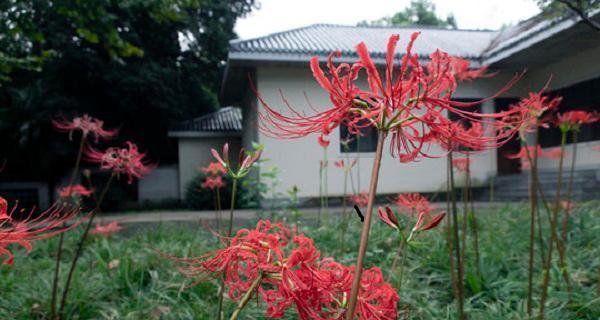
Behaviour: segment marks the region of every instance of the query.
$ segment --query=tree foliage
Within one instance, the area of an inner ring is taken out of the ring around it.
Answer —
[[[575,16],[581,18],[583,22],[595,30],[600,31],[600,22],[592,19],[589,15],[592,11],[600,9],[600,0],[536,0],[538,5],[542,11],[543,15],[548,18],[558,18]]]
[[[431,26],[456,29],[457,27],[456,20],[452,14],[445,18],[442,18],[437,15],[435,5],[429,0],[412,0],[410,6],[406,8],[402,11],[398,12],[391,16],[385,17],[369,22],[363,21],[358,24],[360,26],[411,26],[415,25],[420,26]]]
[[[75,150],[64,135],[55,134],[50,127],[49,118],[60,116],[69,117],[86,113],[104,120],[108,127],[121,127],[121,137],[134,140],[144,149],[149,151],[150,157],[162,164],[174,161],[176,150],[167,136],[168,127],[175,122],[215,110],[229,40],[236,38],[233,28],[237,18],[250,12],[256,6],[254,0],[6,0],[0,3],[0,78],[4,79],[0,84],[0,131],[2,135],[0,159],[7,159],[7,164],[3,176],[7,178],[55,181],[72,162]]]

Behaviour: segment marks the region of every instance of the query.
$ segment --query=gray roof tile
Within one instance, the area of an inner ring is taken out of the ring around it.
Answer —
[[[498,33],[494,31],[482,30],[458,30],[422,27],[364,27],[321,24],[316,24],[305,27],[272,34],[262,37],[246,40],[233,40],[230,44],[230,53],[245,53],[252,54],[265,53],[283,55],[316,55],[325,56],[336,50],[342,51],[343,56],[356,56],[355,46],[362,41],[366,43],[372,53],[373,58],[384,58],[388,38],[393,34],[400,34],[398,53],[402,53],[402,48],[406,47],[412,33],[416,31],[422,32],[419,38],[415,43],[413,52],[424,58],[439,48],[453,55],[468,58],[479,58]]]
[[[242,113],[240,108],[229,106],[231,107],[225,107],[215,112],[193,119],[181,122],[170,130],[172,132],[241,132],[242,128]]]

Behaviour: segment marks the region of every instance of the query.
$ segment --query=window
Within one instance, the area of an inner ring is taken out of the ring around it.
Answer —
[[[341,139],[340,146],[340,153],[354,153],[358,152],[365,153],[374,152],[376,151],[377,141],[378,137],[377,130],[371,126],[363,128],[360,135],[350,133],[346,125],[343,123],[340,127],[340,135]]]

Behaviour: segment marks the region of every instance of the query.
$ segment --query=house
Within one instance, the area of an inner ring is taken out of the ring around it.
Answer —
[[[329,104],[328,97],[312,77],[308,64],[310,57],[317,55],[324,63],[330,51],[341,50],[342,56],[337,62],[356,62],[355,45],[362,41],[367,44],[376,63],[383,67],[387,40],[391,34],[400,34],[399,48],[403,48],[414,31],[422,32],[412,51],[424,59],[438,48],[471,61],[474,66],[486,65],[498,75],[460,84],[454,98],[467,100],[484,98],[492,95],[516,73],[527,69],[526,75],[510,90],[494,100],[481,104],[482,112],[490,112],[504,108],[529,92],[540,90],[552,78],[547,90],[550,95],[560,94],[565,97],[560,110],[580,109],[599,110],[600,101],[600,34],[576,19],[548,20],[536,17],[502,31],[474,30],[456,30],[416,27],[362,27],[319,24],[272,34],[253,39],[232,41],[222,88],[222,99],[225,103],[239,106],[242,112],[241,145],[248,147],[255,141],[265,145],[264,157],[281,170],[278,191],[283,192],[294,186],[299,187],[301,197],[317,197],[319,188],[318,176],[320,161],[324,159],[324,151],[316,141],[317,136],[291,140],[280,140],[267,137],[258,128],[258,115],[262,107],[251,89],[249,79],[253,82],[262,96],[271,106],[285,110],[281,94],[300,112],[313,113],[306,97],[315,108],[326,108]],[[401,164],[386,151],[383,158],[378,190],[382,195],[400,192],[434,192],[445,189],[446,171],[446,158],[423,159],[415,163]],[[503,156],[509,152],[516,152],[520,146],[514,142],[497,150],[489,151],[473,156],[473,174],[477,185],[486,185],[494,178],[499,193],[503,188],[508,192],[527,187],[526,178],[519,174],[519,165]],[[577,183],[579,196],[597,196],[600,183],[600,153],[591,149],[600,145],[600,124],[583,128],[580,137],[577,167],[586,183]],[[331,134],[331,144],[326,150],[326,157],[331,162],[341,159],[359,157],[359,164],[353,173],[362,191],[367,189],[373,159],[374,139],[367,134],[360,144],[354,143],[345,151],[340,142],[344,127]],[[342,196],[342,171],[329,165],[329,195]],[[543,130],[540,135],[541,145],[546,148],[557,147],[559,143],[555,130]],[[551,173],[557,168],[556,161],[541,160],[540,168]],[[600,20],[600,15],[596,11],[591,18]]]
[[[215,160],[211,154],[211,149],[215,149],[220,152],[224,143],[229,143],[231,147],[231,155],[237,155],[241,146],[242,126],[242,113],[240,109],[235,107],[229,106],[220,109],[216,112],[183,122],[170,129],[168,134],[170,138],[177,138],[178,150],[178,166],[177,187],[179,198],[184,199],[187,186],[199,172],[199,168],[206,165]]]

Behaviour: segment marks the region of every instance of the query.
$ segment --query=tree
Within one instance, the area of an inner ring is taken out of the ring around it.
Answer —
[[[120,127],[123,139],[131,139],[149,152],[149,156],[162,164],[173,162],[177,156],[176,147],[167,136],[168,127],[178,121],[213,111],[218,107],[217,98],[229,41],[236,37],[233,29],[236,19],[250,12],[255,7],[255,0],[89,0],[84,1],[62,0],[7,0],[0,4],[0,76],[5,80],[0,86],[0,161],[6,159],[6,168],[2,173],[3,179],[47,181],[51,184],[56,183],[72,163],[74,150],[64,136],[54,133],[50,125],[50,118],[61,116],[69,117],[86,113],[104,120],[109,127]],[[185,39],[185,46],[181,45],[180,39]]]
[[[538,5],[542,11],[542,14],[547,18],[559,18],[576,16],[580,18],[583,22],[595,30],[600,31],[600,22],[594,20],[588,15],[594,10],[600,9],[600,0],[537,0]]]
[[[359,26],[431,26],[456,29],[457,26],[455,18],[452,14],[444,19],[437,16],[435,5],[429,0],[412,0],[410,6],[399,12],[398,12],[391,16],[378,19],[370,22],[364,21],[358,23]]]

